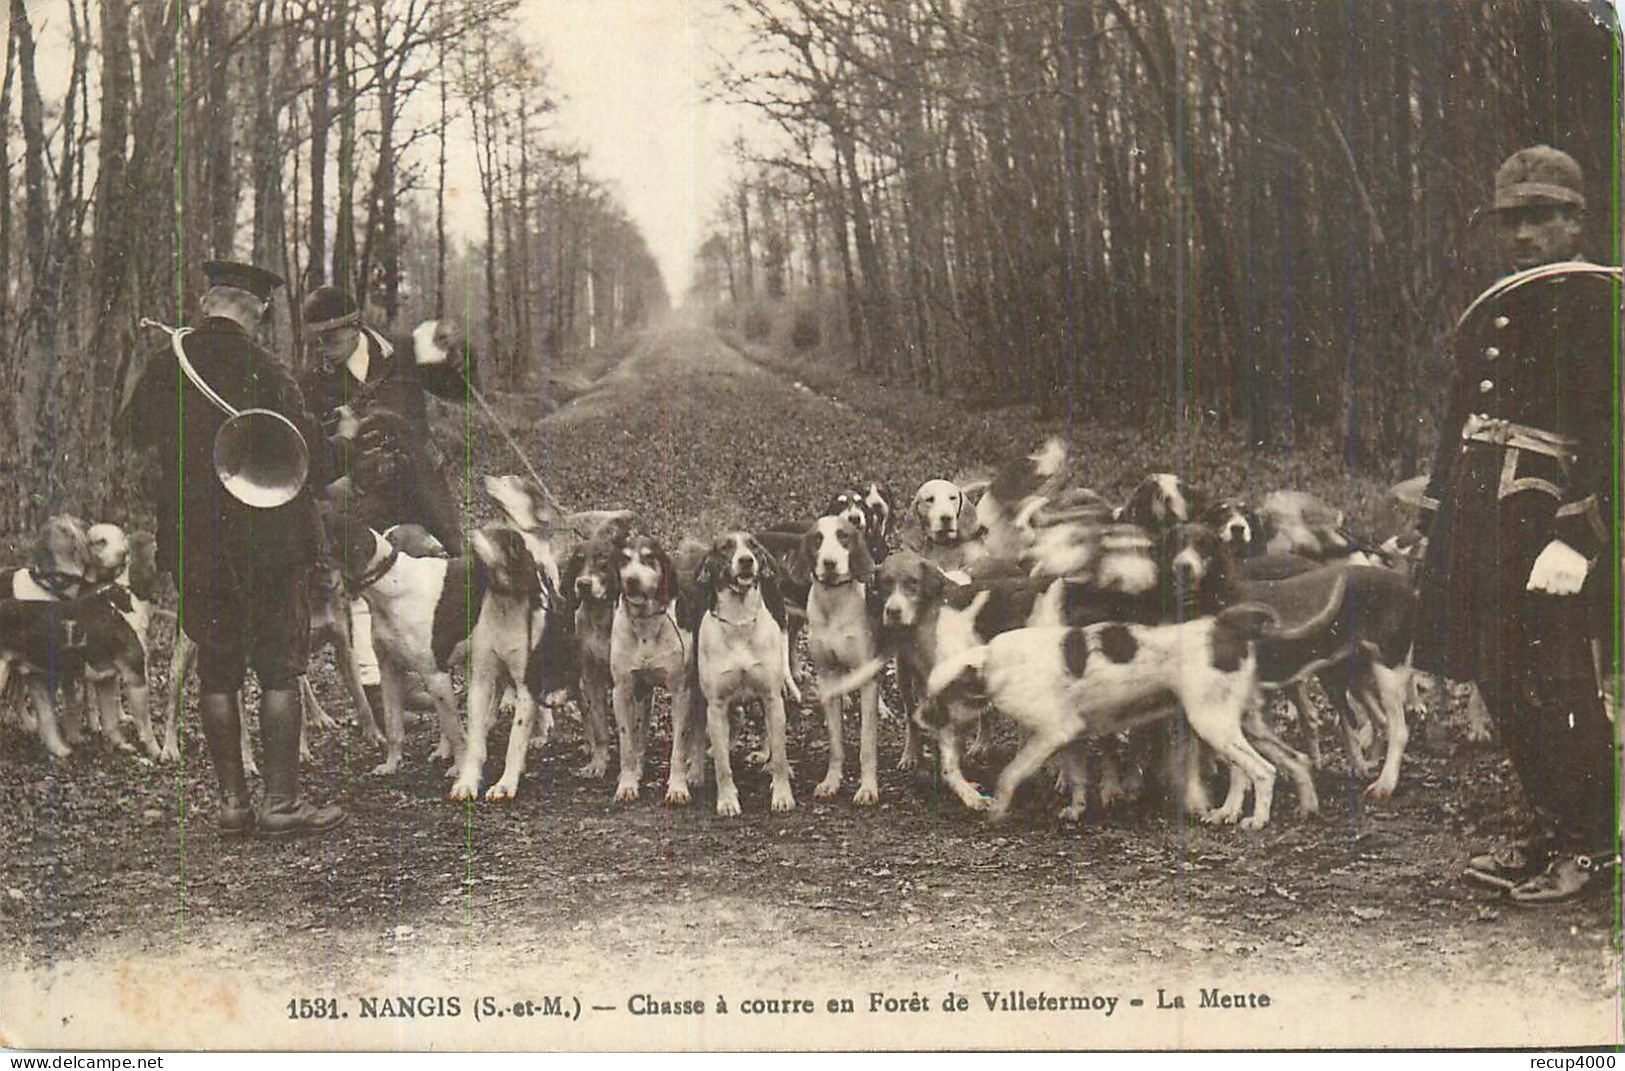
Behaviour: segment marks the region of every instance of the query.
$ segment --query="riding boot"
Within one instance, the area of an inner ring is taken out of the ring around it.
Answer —
[[[200,697],[200,713],[205,736],[215,770],[220,796],[218,823],[223,835],[240,836],[252,833],[254,828],[254,814],[243,762],[241,743],[241,715],[238,693],[207,693]]]
[[[265,794],[259,820],[259,830],[264,836],[277,837],[326,832],[344,820],[345,812],[337,806],[317,807],[299,797],[298,772],[301,720],[297,690],[279,689],[263,692],[260,713],[262,745],[265,757]]]

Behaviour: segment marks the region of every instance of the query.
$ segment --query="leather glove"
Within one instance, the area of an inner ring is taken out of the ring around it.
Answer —
[[[1546,545],[1534,563],[1527,582],[1527,590],[1558,595],[1573,595],[1579,593],[1583,585],[1590,565],[1582,554],[1561,540],[1554,539]]]

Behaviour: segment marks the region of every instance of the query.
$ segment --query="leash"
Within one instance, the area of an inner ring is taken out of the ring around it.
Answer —
[[[518,459],[527,474],[541,491],[545,504],[556,513],[562,514],[566,512],[548,488],[501,419],[479,391],[475,388],[465,372],[461,375],[468,388],[469,394],[477,403],[496,430]]]
[[[630,617],[636,620],[648,621],[657,618],[663,618],[671,624],[686,662],[688,655],[687,646],[683,639],[683,630],[678,624],[670,600],[666,603],[663,609],[650,613],[640,614],[636,612],[623,593],[619,601]]]

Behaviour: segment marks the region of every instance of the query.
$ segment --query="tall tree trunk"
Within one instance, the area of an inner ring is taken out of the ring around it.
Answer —
[[[284,98],[282,79],[273,75],[272,62],[273,29],[279,5],[278,0],[256,0],[253,12],[255,38],[253,44],[252,66],[255,103],[251,150],[254,178],[254,208],[252,250],[253,263],[286,277],[289,269],[284,259],[284,204],[282,154],[279,139],[281,105]],[[273,351],[279,354],[292,345],[281,341],[290,339],[291,321],[287,302],[273,302],[274,315],[271,324]]]
[[[310,107],[311,127],[309,158],[310,189],[305,288],[310,289],[322,283],[327,276],[326,211],[326,176],[330,114],[330,97],[338,21],[330,14],[318,14],[311,45],[313,70]],[[320,2],[314,7],[317,12],[326,12],[327,4]]]
[[[95,294],[95,321],[88,355],[95,363],[89,428],[105,429],[110,443],[112,407],[117,403],[116,374],[128,361],[133,339],[131,268],[132,227],[135,220],[135,191],[129,180],[126,151],[129,134],[129,114],[134,92],[134,73],[130,37],[128,0],[101,0],[102,55],[100,125],[94,250]]]
[[[200,191],[207,206],[204,222],[207,228],[209,255],[220,258],[231,258],[235,255],[234,246],[238,188],[233,162],[234,109],[230,96],[230,31],[225,0],[205,0],[200,11],[200,28],[203,42],[204,94],[200,121],[194,128],[200,136],[203,171]]]
[[[436,261],[434,317],[438,319],[445,315],[445,282],[447,243],[445,211],[446,206],[447,138],[449,124],[448,95],[449,69],[447,65],[447,45],[443,38],[438,49],[440,75],[438,79],[439,87],[438,158],[436,192]]]
[[[353,32],[350,13],[350,0],[333,0],[333,48],[339,115],[339,139],[337,163],[338,200],[335,221],[331,283],[354,295],[357,305],[364,304],[367,292],[366,281],[357,277],[354,195],[356,162],[356,95],[351,57]]]
[[[23,357],[19,389],[13,397],[20,458],[25,461],[25,482],[37,482],[31,487],[18,486],[19,516],[32,523],[35,511],[29,504],[31,498],[51,496],[48,482],[41,486],[51,461],[51,443],[41,444],[42,435],[50,437],[54,408],[50,386],[54,376],[57,307],[55,293],[61,263],[49,246],[47,173],[43,105],[36,73],[36,46],[24,0],[12,0],[10,11],[11,31],[15,39],[21,90],[21,122],[24,138],[24,221],[30,281],[29,313],[32,327],[20,340]]]

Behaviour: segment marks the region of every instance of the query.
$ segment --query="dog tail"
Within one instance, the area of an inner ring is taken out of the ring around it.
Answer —
[[[1219,623],[1233,629],[1250,639],[1257,639],[1280,622],[1276,612],[1269,606],[1254,602],[1243,602],[1221,610],[1217,616]]]
[[[866,686],[883,672],[888,660],[884,654],[870,659],[842,676],[828,682],[820,681],[820,694],[825,697],[842,696]]]
[[[984,645],[978,645],[961,651],[941,661],[932,670],[927,681],[927,697],[934,700],[950,689],[955,683],[969,673],[979,680],[985,669],[989,648]]]

